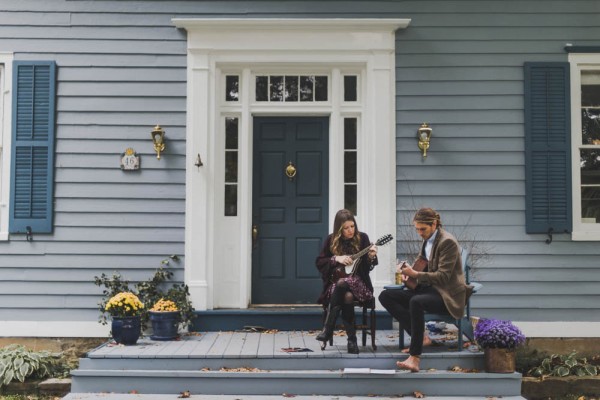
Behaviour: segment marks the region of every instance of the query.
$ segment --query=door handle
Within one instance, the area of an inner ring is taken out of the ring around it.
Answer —
[[[257,245],[258,235],[258,230],[257,225],[253,225],[252,228],[252,245],[254,249]]]

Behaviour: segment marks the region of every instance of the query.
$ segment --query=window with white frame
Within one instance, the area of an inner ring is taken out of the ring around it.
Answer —
[[[0,53],[0,240],[8,240],[9,201],[10,195],[9,191],[10,185],[10,167],[11,145],[11,109],[12,81],[12,54],[4,53]]]
[[[588,240],[600,239],[600,55],[584,54],[578,55],[570,54],[571,66],[572,142],[573,200],[573,239]]]

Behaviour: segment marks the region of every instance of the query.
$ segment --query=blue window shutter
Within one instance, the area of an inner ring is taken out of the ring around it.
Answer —
[[[526,178],[526,233],[572,232],[571,162],[571,138],[570,129],[571,125],[569,64],[560,62],[525,63],[525,156]]]
[[[12,136],[11,181],[9,232],[14,233],[24,233],[30,226],[33,233],[51,233],[53,225],[53,188],[56,76],[56,64],[52,61],[15,61],[13,65]]]

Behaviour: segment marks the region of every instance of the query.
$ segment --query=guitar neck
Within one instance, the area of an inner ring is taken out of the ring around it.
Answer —
[[[365,248],[361,250],[357,253],[353,255],[351,255],[352,260],[356,260],[361,257],[368,252],[371,246],[371,244]]]

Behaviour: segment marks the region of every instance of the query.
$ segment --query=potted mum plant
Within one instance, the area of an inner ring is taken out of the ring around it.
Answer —
[[[136,343],[140,336],[141,330],[141,322],[140,317],[144,310],[144,305],[135,294],[128,292],[120,292],[107,301],[104,311],[110,315],[112,320],[111,327],[111,334],[113,338],[117,343],[127,345],[132,345]]]
[[[172,300],[160,298],[149,311],[149,316],[152,326],[153,333],[150,338],[153,340],[172,340],[178,338],[178,328],[180,320],[180,311],[176,303]]]
[[[525,337],[518,327],[517,327],[510,321],[494,319],[480,319],[475,328],[474,333],[474,337],[479,346],[484,350],[486,372],[497,373],[510,373],[515,372],[516,348],[525,342]]]

